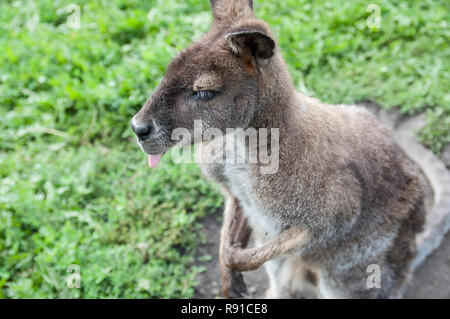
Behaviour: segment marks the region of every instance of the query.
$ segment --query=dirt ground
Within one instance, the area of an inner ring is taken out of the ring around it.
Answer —
[[[415,272],[406,292],[403,298],[408,298],[412,299],[423,298],[450,299],[450,233],[448,233],[441,243],[438,249],[435,250]],[[198,276],[199,285],[196,290],[195,298],[220,298],[220,280],[218,264],[219,238],[221,222],[221,212],[214,215],[209,215],[204,219],[202,232],[206,233],[207,242],[199,247],[198,255],[201,256],[207,254],[212,256],[212,260],[198,264],[206,266],[206,271],[202,273]],[[263,298],[267,287],[268,279],[262,266],[259,270],[244,273],[244,279],[247,285],[249,293],[249,298]],[[383,123],[390,124],[401,122],[402,118],[395,111],[387,112],[382,111],[379,118]],[[446,146],[441,157],[449,169],[450,167],[450,146]],[[377,107],[373,104],[365,104],[369,109],[377,111]],[[428,199],[432,199],[432,192],[426,191]],[[252,243],[250,240],[250,247]]]

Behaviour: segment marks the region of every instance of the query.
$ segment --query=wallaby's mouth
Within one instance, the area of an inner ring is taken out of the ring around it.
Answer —
[[[165,152],[163,153],[158,154],[154,155],[150,154],[148,156],[148,163],[149,167],[153,168],[157,166]]]
[[[143,152],[147,155],[148,159],[147,160],[149,167],[153,168],[157,166],[160,161],[162,157],[166,152],[168,148],[167,147],[162,147],[161,143],[157,143],[157,145],[156,146],[154,142],[149,144],[148,142],[137,139],[138,144]]]

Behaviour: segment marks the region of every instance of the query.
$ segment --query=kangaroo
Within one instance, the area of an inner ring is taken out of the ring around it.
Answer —
[[[301,298],[306,288],[313,289],[319,298],[399,298],[411,272],[413,261],[417,254],[416,236],[423,230],[426,215],[422,188],[418,177],[419,169],[394,140],[392,132],[368,112],[355,106],[329,105],[298,93],[295,89],[273,34],[265,22],[255,17],[252,0],[211,0],[213,22],[208,32],[174,58],[160,84],[142,108],[132,119],[131,125],[151,167],[156,166],[166,151],[175,146],[182,147],[202,143],[210,145],[223,142],[219,137],[204,141],[194,128],[194,120],[202,120],[202,132],[214,127],[224,132],[227,128],[278,130],[278,168],[275,173],[264,174],[261,161],[240,163],[217,161],[200,164],[202,171],[206,177],[218,184],[226,197],[220,247],[220,268],[222,279],[222,291],[225,297],[239,297],[246,291],[241,272],[264,266],[268,274],[270,286],[266,294],[268,298]],[[380,286],[375,288],[367,287],[369,265],[377,265],[380,270]],[[182,128],[195,137],[191,140],[174,140],[171,133],[177,128]],[[251,231],[255,237],[256,247],[246,248]],[[249,150],[249,143],[244,142],[237,146]],[[224,153],[232,151],[227,145]],[[276,143],[271,139],[266,146]]]

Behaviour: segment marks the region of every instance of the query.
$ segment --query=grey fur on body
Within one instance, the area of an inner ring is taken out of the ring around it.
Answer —
[[[220,185],[226,197],[225,220],[221,235],[221,269],[224,296],[239,295],[240,279],[238,272],[265,265],[271,282],[267,297],[301,297],[304,286],[312,287],[320,298],[386,298],[399,296],[410,274],[412,262],[416,256],[416,237],[422,230],[425,218],[423,194],[418,178],[418,168],[395,142],[391,131],[363,109],[351,106],[329,105],[296,92],[274,37],[266,23],[254,16],[250,0],[217,0],[211,1],[214,19],[210,30],[198,41],[178,55],[171,63],[162,82],[133,120],[135,124],[152,122],[155,129],[151,137],[140,143],[144,151],[150,154],[160,154],[174,146],[183,146],[187,143],[172,141],[170,132],[181,126],[193,133],[193,120],[202,119],[205,129],[215,127],[223,131],[227,128],[279,128],[279,168],[277,174],[261,174],[261,163],[221,163],[203,164],[202,169],[205,175]],[[256,237],[258,247],[245,249],[245,243],[234,242],[229,238],[239,238],[239,232],[247,232],[246,223],[233,223],[240,218],[246,219]],[[367,267],[375,263],[381,267],[381,287],[368,289],[367,284]],[[199,90],[218,92],[212,99],[201,101],[192,97]],[[199,136],[195,136],[195,143],[199,142]]]

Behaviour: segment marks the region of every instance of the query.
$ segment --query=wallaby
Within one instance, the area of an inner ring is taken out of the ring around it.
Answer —
[[[354,106],[328,105],[296,92],[274,37],[267,24],[254,16],[252,0],[211,0],[213,20],[210,30],[199,40],[175,57],[158,87],[139,112],[133,117],[131,125],[143,150],[149,155],[149,166],[156,166],[165,152],[173,146],[222,143],[218,137],[204,142],[194,130],[194,120],[202,120],[202,132],[212,127],[224,131],[228,128],[278,129],[279,166],[275,174],[263,174],[261,162],[227,163],[219,161],[200,164],[204,174],[220,186],[226,198],[221,236],[220,257],[223,293],[225,297],[239,297],[245,288],[240,272],[255,269],[264,264],[271,284],[266,296],[273,298],[301,297],[306,288],[313,289],[319,298],[398,298],[411,272],[411,265],[417,253],[416,236],[422,231],[426,217],[422,189],[418,178],[419,170],[396,143],[391,131],[365,110]],[[379,285],[368,287],[369,265],[376,265],[380,271]],[[177,128],[183,128],[194,136],[193,140],[174,140],[171,133]],[[251,229],[256,240],[256,247],[246,248]],[[240,147],[248,150],[249,144],[245,141]],[[233,151],[226,145],[225,153]]]

